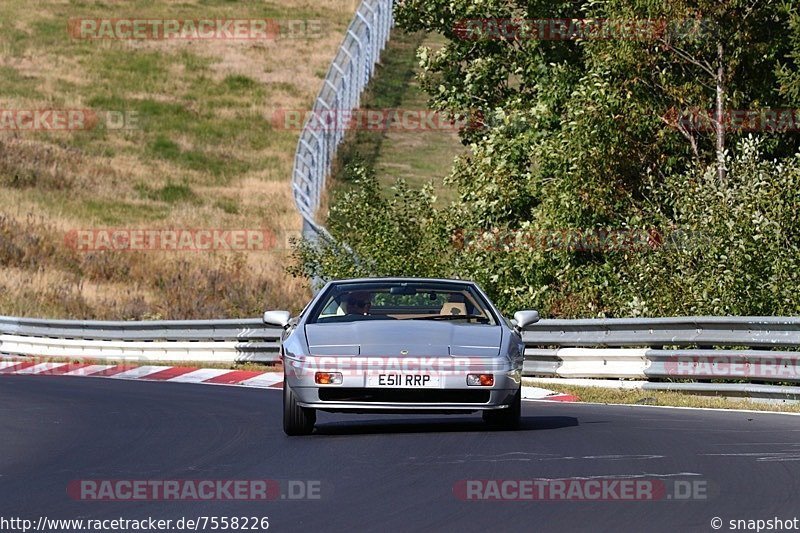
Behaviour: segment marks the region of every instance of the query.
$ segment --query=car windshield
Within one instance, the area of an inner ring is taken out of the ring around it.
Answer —
[[[496,325],[496,319],[488,304],[479,292],[470,284],[435,282],[359,282],[331,286],[309,317],[308,323],[347,322],[369,320],[427,320]]]

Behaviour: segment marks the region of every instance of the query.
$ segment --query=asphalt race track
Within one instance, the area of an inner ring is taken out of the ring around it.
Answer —
[[[201,516],[269,516],[270,531],[403,531],[424,529],[474,531],[494,530],[569,531],[712,531],[710,519],[722,517],[724,532],[730,519],[800,518],[800,417],[764,414],[533,402],[523,404],[523,428],[518,432],[486,431],[479,416],[320,415],[314,436],[287,438],[281,430],[281,392],[270,390],[66,377],[4,376],[0,381],[0,516],[8,517],[170,519]],[[321,497],[315,500],[231,501],[77,501],[66,495],[68,482],[79,479],[260,479],[320,481]],[[464,501],[453,493],[460,480],[512,480],[546,478],[700,480],[705,486],[705,499],[664,498],[657,501]]]

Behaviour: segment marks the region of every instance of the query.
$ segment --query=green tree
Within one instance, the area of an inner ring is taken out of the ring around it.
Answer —
[[[406,190],[394,198],[427,212],[407,242],[359,235],[375,226],[379,235],[392,235],[399,223],[395,216],[400,204],[382,205],[375,187],[346,198],[343,205],[374,204],[360,229],[340,227],[332,209],[330,227],[352,246],[360,263],[350,271],[467,276],[483,284],[505,311],[531,306],[558,316],[666,314],[689,312],[791,312],[791,291],[772,302],[758,284],[773,287],[793,280],[786,235],[800,234],[799,223],[783,210],[765,208],[771,201],[796,206],[796,189],[792,189],[799,141],[797,132],[750,132],[733,130],[724,120],[730,109],[780,108],[800,104],[800,81],[795,64],[800,56],[800,23],[794,3],[772,0],[640,0],[510,1],[404,0],[398,4],[397,20],[402,29],[440,32],[449,40],[440,50],[420,49],[421,81],[434,109],[470,119],[461,135],[470,152],[456,162],[447,180],[458,192],[458,201],[436,212]],[[650,21],[651,27],[642,34],[619,38],[543,40],[495,30],[497,20],[589,19],[611,21]],[[624,230],[649,231],[656,227],[661,234],[701,235],[700,229],[717,236],[715,241],[695,239],[692,245],[597,250],[541,241],[537,235]],[[298,259],[307,273],[321,273],[319,265],[336,265],[347,254],[315,255],[307,252]],[[781,229],[765,233],[745,222],[750,217],[767,220],[761,225]],[[705,125],[680,120],[686,112],[708,117]],[[485,245],[486,235],[515,235],[510,239]],[[443,261],[417,256],[420,244]],[[469,246],[454,244],[453,235],[469,236]],[[756,260],[744,261],[734,251],[744,249]],[[408,262],[393,262],[389,256],[409,254]],[[477,25],[488,31],[469,33]],[[327,266],[325,273],[344,272]]]
[[[430,186],[419,190],[410,189],[403,180],[398,180],[388,196],[384,194],[372,171],[367,169],[359,162],[348,167],[345,172],[355,187],[335,198],[330,209],[327,226],[332,238],[322,238],[315,242],[301,240],[294,248],[294,264],[289,270],[292,275],[326,279],[353,277],[406,275],[417,276],[432,276],[446,268],[447,257],[452,251],[446,238],[441,214],[432,207],[436,199]]]

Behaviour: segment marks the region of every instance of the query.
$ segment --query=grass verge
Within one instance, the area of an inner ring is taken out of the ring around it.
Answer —
[[[291,195],[290,176],[298,132],[273,121],[277,111],[309,109],[357,5],[353,0],[283,0],[279,2],[233,2],[229,0],[185,0],[180,2],[116,1],[2,0],[0,8],[0,111],[88,110],[97,118],[92,127],[67,131],[22,131],[0,128],[0,314],[81,319],[133,319],[151,317],[179,319],[257,316],[267,307],[300,310],[311,294],[303,282],[284,275],[288,253],[285,238],[301,228]],[[276,235],[275,247],[236,254],[225,251],[168,252],[156,251],[80,253],[71,248],[67,238],[73,230],[110,229],[221,229],[264,230]],[[293,29],[274,39],[152,40],[77,39],[67,31],[69,19],[137,18],[155,20],[274,19]]]
[[[467,151],[461,143],[456,131],[445,129],[428,129],[412,127],[392,127],[385,131],[379,131],[361,128],[348,132],[339,150],[332,178],[334,193],[347,190],[350,185],[344,170],[352,161],[360,161],[369,168],[374,169],[380,183],[386,188],[390,187],[397,178],[402,178],[413,187],[417,188],[432,182],[439,203],[444,204],[455,198],[454,191],[444,184],[444,178],[451,170],[455,157]],[[436,48],[441,46],[446,42],[441,36],[395,30],[373,78],[362,96],[361,105],[363,110],[395,110],[421,112],[428,110],[428,98],[416,79],[419,69],[416,51],[421,46]]]

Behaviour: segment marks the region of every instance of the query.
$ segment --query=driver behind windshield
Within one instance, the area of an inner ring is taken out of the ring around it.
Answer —
[[[355,292],[348,295],[345,301],[345,310],[347,314],[368,315],[371,305],[371,294],[368,292]]]

